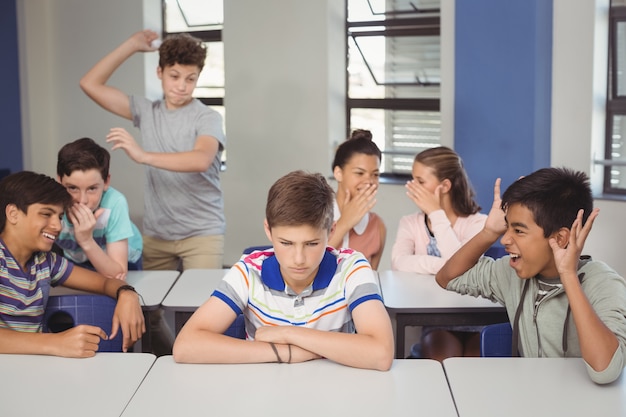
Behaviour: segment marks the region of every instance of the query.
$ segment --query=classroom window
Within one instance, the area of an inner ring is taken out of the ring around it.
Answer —
[[[225,85],[224,58],[224,47],[222,39],[223,20],[223,0],[163,0],[163,37],[175,33],[187,33],[202,40],[207,48],[207,57],[196,87],[193,94],[196,98],[220,113],[225,121],[226,112],[224,107]],[[225,169],[226,151],[222,155],[222,168]]]
[[[382,152],[381,174],[385,177],[410,175],[414,156],[422,150],[440,145],[440,0],[347,0],[347,116],[348,132],[360,128],[372,131],[374,139]]]
[[[607,194],[626,194],[626,1],[617,1],[613,0],[611,5],[609,17],[609,56],[607,92],[605,153],[603,161],[598,161],[604,164],[604,184],[603,191]]]

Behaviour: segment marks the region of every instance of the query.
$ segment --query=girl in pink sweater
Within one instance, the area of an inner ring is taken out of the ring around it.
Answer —
[[[487,216],[478,212],[480,208],[474,199],[475,194],[466,173],[459,155],[449,148],[441,146],[423,151],[416,156],[412,170],[413,179],[406,183],[407,195],[416,205],[420,211],[404,217],[400,220],[396,238],[392,251],[392,270],[415,272],[422,274],[434,275],[456,251],[482,229]],[[427,327],[422,328],[422,356],[440,360],[453,356],[479,356],[479,328],[465,326],[453,328]]]

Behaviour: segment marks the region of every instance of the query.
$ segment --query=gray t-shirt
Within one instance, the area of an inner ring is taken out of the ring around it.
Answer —
[[[219,142],[219,150],[209,168],[204,172],[174,172],[145,165],[146,180],[144,190],[144,206],[143,234],[165,240],[177,240],[195,236],[218,235],[225,233],[225,222],[220,178],[221,154],[225,146],[225,137],[223,132],[221,115],[195,98],[183,108],[168,110],[162,100],[153,102],[143,97],[129,96],[134,125],[141,129],[143,148],[149,152],[163,152],[168,153],[192,151],[198,136],[207,135],[216,138]]]

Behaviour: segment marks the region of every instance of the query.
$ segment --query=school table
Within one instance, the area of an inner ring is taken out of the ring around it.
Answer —
[[[435,282],[435,276],[415,273],[386,270],[378,272],[384,304],[391,315],[395,315],[396,323],[396,359],[405,358],[405,331],[407,326],[442,325],[482,325],[505,322],[509,320],[504,307],[487,299],[464,295],[443,289]]]
[[[151,352],[150,339],[148,332],[150,328],[149,321],[149,312],[155,310],[160,307],[162,302],[178,278],[180,273],[174,270],[143,270],[141,271],[128,271],[126,281],[128,284],[133,286],[141,296],[142,307],[146,324],[146,332],[142,338],[141,343],[138,342],[135,346],[136,350],[147,352]],[[85,292],[79,291],[60,286],[51,288],[50,295],[85,294]]]
[[[395,360],[390,371],[386,372],[359,369],[337,364],[328,360],[316,360],[295,364],[176,364],[170,356],[162,356],[157,360],[124,412],[122,417],[212,415],[221,416],[239,416],[252,415],[277,417],[362,416],[388,417],[412,415],[451,417],[457,416],[441,364],[432,360]]]
[[[175,334],[177,335],[185,323],[195,310],[203,304],[211,295],[229,269],[189,269],[182,272],[179,278],[165,298],[162,303],[163,310],[174,311],[174,316]]]
[[[55,356],[0,354],[0,367],[2,374],[0,381],[0,415],[14,417],[31,417],[36,416],[59,417],[100,417],[119,416],[134,394],[156,359],[155,355],[144,353],[97,353],[93,358],[64,358]]]
[[[585,416],[622,417],[626,415],[626,377],[622,376],[615,382],[605,385],[598,385],[591,381],[582,358],[450,358],[444,360],[443,364],[454,400],[460,417],[476,417],[505,416],[509,417],[544,416]]]

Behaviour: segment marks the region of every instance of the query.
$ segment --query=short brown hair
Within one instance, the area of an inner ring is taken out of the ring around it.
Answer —
[[[81,138],[65,145],[58,151],[57,168],[57,174],[61,179],[65,176],[69,176],[76,171],[86,171],[92,169],[98,170],[101,174],[104,181],[106,181],[109,175],[110,157],[110,153],[104,148],[99,145],[91,138]]]
[[[324,177],[318,173],[313,174],[298,170],[290,173],[282,177],[273,184],[268,193],[266,208],[266,219],[270,229],[277,226],[294,226],[307,225],[320,229],[330,230],[333,223],[333,214],[334,192]]]
[[[176,64],[183,65],[194,65],[198,67],[200,71],[203,69],[207,53],[206,47],[201,40],[186,33],[181,33],[168,36],[159,47],[159,67],[162,69]]]
[[[72,197],[66,190],[64,186],[59,183],[49,176],[28,171],[17,172],[4,178],[0,182],[0,233],[3,232],[6,224],[6,208],[9,204],[13,204],[22,212],[27,213],[28,207],[33,204],[50,204],[62,206],[64,211],[72,205]]]

